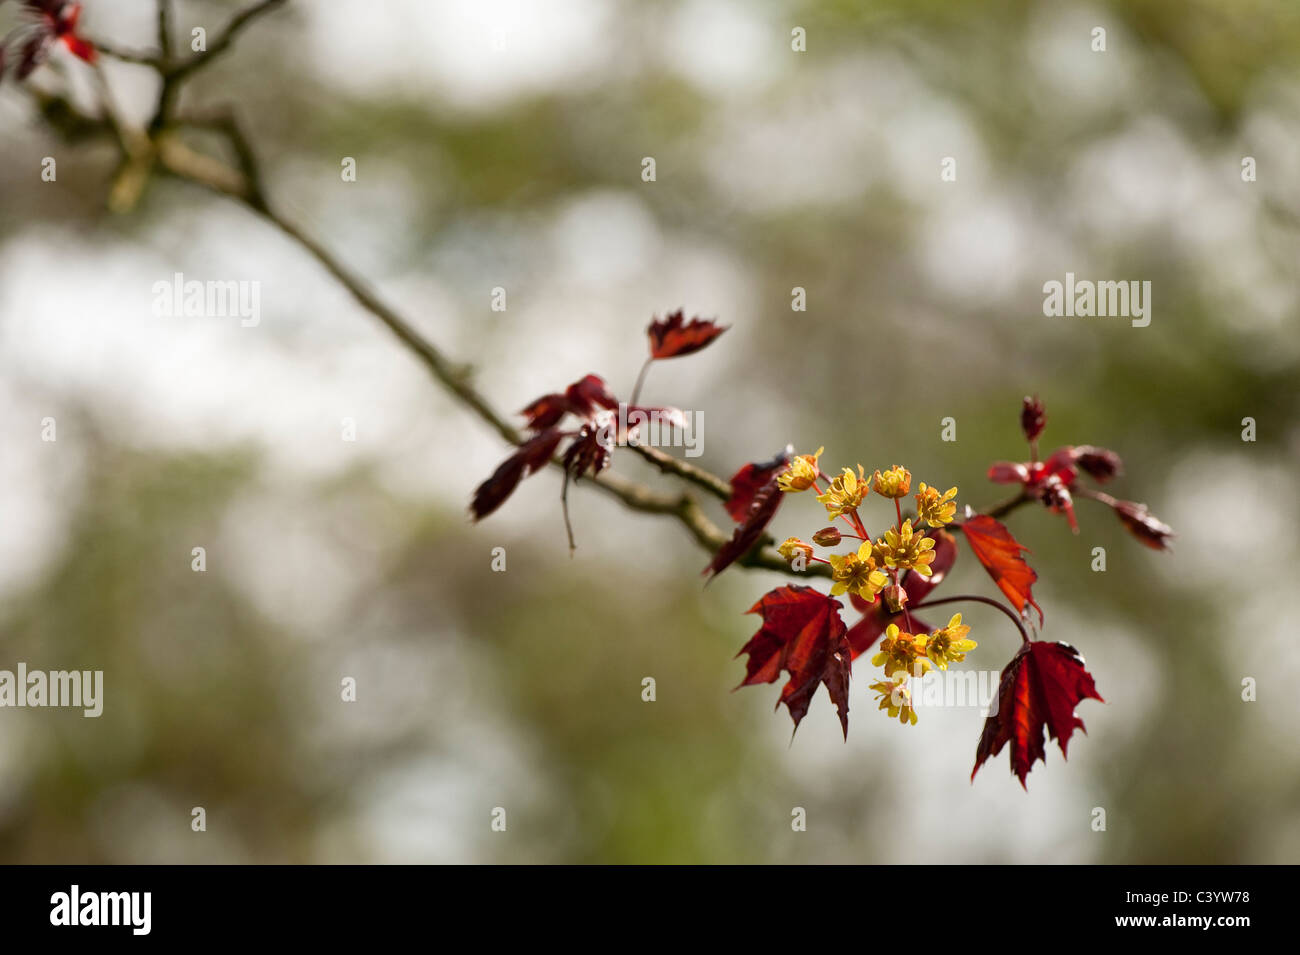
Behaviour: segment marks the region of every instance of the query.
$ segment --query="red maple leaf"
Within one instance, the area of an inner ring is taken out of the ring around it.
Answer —
[[[767,526],[772,520],[785,496],[774,478],[754,492],[751,497],[744,521],[737,526],[732,536],[716,553],[702,573],[715,576],[749,552],[760,540]]]
[[[653,319],[647,330],[649,336],[651,359],[658,360],[687,355],[702,349],[723,333],[730,326],[720,326],[713,320],[694,318],[685,324],[683,311],[679,309],[663,319]]]
[[[476,521],[492,513],[511,495],[525,475],[535,473],[550,460],[564,434],[556,429],[551,429],[536,436],[523,444],[497,468],[495,472],[475,490],[471,505],[471,511]]]
[[[1006,527],[995,519],[986,515],[977,515],[963,522],[960,526],[974,554],[1018,612],[1023,613],[1026,605],[1032,606],[1038,611],[1041,624],[1044,613],[1032,597],[1032,586],[1038,577],[1021,556],[1021,552],[1028,550],[1015,539]]]
[[[787,449],[768,462],[747,463],[733,475],[730,481],[732,492],[724,507],[735,522],[742,522],[747,518],[750,507],[757,492],[777,477],[789,465],[791,450]]]
[[[797,729],[820,682],[824,683],[838,712],[843,734],[847,739],[848,701],[851,657],[846,628],[839,615],[840,602],[812,588],[788,585],[769,591],[747,612],[761,614],[764,623],[737,655],[749,653],[746,677],[739,686],[776,682],[782,671],[790,673],[777,704],[785,703]]]
[[[1075,728],[1086,732],[1083,721],[1075,714],[1075,708],[1085,697],[1104,702],[1095,687],[1093,678],[1085,668],[1085,661],[1075,648],[1062,642],[1031,641],[1024,644],[1002,673],[997,710],[987,718],[977,749],[977,756],[971,779],[988,757],[998,755],[1007,743],[1011,743],[1010,768],[1026,789],[1025,780],[1035,761],[1046,761],[1044,731],[1059,743],[1063,756],[1067,756],[1067,745]]]

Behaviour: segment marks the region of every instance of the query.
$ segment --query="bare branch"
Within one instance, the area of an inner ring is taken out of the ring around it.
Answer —
[[[200,68],[207,65],[229,48],[239,33],[257,18],[285,4],[288,0],[261,0],[234,16],[222,33],[209,43],[207,49],[178,62],[169,63],[165,71],[168,79],[176,82],[188,76]]]
[[[732,490],[729,482],[712,473],[669,455],[656,447],[629,442],[629,446],[638,454],[664,472],[673,474],[697,486],[726,502],[731,496]]]
[[[106,43],[96,39],[91,39],[92,43],[98,53],[125,62],[150,67],[161,72],[165,67],[166,60],[160,53],[133,50]]]
[[[172,17],[171,0],[156,0],[157,8],[157,37],[162,54],[162,58],[168,62],[173,58],[173,47],[171,23]]]

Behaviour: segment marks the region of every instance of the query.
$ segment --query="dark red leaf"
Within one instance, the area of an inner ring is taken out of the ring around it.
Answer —
[[[1030,479],[1030,472],[1027,464],[1012,462],[996,462],[989,468],[987,476],[992,481],[999,484],[1028,483]]]
[[[608,392],[604,380],[592,373],[570,385],[563,393],[552,393],[544,395],[526,406],[520,413],[528,419],[527,427],[533,430],[545,430],[558,424],[566,414],[573,414],[579,418],[590,419],[598,409],[617,410],[619,401]]]
[[[1035,761],[1045,759],[1044,728],[1050,738],[1058,741],[1062,754],[1066,757],[1069,739],[1075,729],[1085,730],[1084,723],[1075,713],[1076,707],[1085,697],[1105,702],[1097,691],[1083,659],[1076,649],[1065,643],[1034,641],[1025,644],[1002,672],[997,709],[987,718],[977,749],[977,756],[971,779],[988,757],[998,755],[1006,744],[1011,743],[1010,760],[1012,773],[1019,777],[1022,786]]]
[[[787,449],[770,461],[758,463],[747,463],[733,475],[730,481],[732,492],[725,505],[727,511],[734,521],[739,522],[744,521],[757,491],[773,480],[789,464],[791,450]]]
[[[1170,550],[1170,541],[1175,535],[1171,527],[1151,515],[1144,504],[1128,501],[1116,501],[1112,506],[1127,530],[1137,539],[1146,546],[1158,550]]]
[[[732,537],[716,553],[712,560],[702,573],[715,576],[749,552],[760,540],[765,530],[777,511],[784,496],[774,479],[762,487],[754,494],[744,521],[736,527]]]
[[[1032,597],[1032,586],[1038,577],[1021,556],[1021,551],[1027,551],[1000,522],[986,515],[978,515],[965,521],[961,527],[974,554],[988,572],[999,588],[1017,610],[1023,614],[1026,605],[1032,606],[1038,611],[1041,623],[1044,614]]]
[[[1074,460],[1077,466],[1099,483],[1104,483],[1122,473],[1123,466],[1119,455],[1108,449],[1086,445],[1073,448]]]
[[[837,710],[845,739],[848,725],[848,691],[851,657],[845,626],[839,615],[840,602],[812,588],[788,585],[774,589],[762,597],[748,612],[761,614],[764,624],[739,652],[749,654],[746,676],[740,686],[775,682],[783,670],[790,675],[777,704],[785,703],[797,729],[820,682],[824,683]]]
[[[471,505],[471,510],[475,522],[495,511],[513,492],[526,473],[533,474],[549,461],[563,436],[560,431],[552,430],[538,435],[523,444],[497,468],[495,472],[475,490]]]
[[[539,430],[550,428],[559,423],[570,410],[570,405],[565,395],[560,393],[550,393],[535,400],[519,412],[528,419],[527,425],[530,429]]]
[[[609,393],[603,379],[592,373],[568,386],[565,393],[576,413],[585,417],[592,415],[597,408],[616,410],[619,404],[619,400]]]
[[[702,349],[723,333],[730,326],[720,326],[713,320],[694,318],[688,323],[684,323],[684,312],[680,309],[662,319],[654,319],[647,330],[649,338],[651,358],[657,360],[687,355]]]
[[[611,456],[610,443],[607,429],[589,423],[584,425],[564,454],[563,462],[568,473],[576,480],[589,471],[594,476],[599,474],[608,464]]]

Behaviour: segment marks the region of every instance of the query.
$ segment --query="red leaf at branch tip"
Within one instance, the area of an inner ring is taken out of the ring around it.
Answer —
[[[1002,673],[996,710],[986,720],[977,749],[977,756],[971,779],[988,757],[998,755],[1006,744],[1011,743],[1010,762],[1012,772],[1026,789],[1025,779],[1036,760],[1045,760],[1044,728],[1051,739],[1057,740],[1064,758],[1072,732],[1076,729],[1086,732],[1083,721],[1075,714],[1075,708],[1085,697],[1105,702],[1097,691],[1092,677],[1085,668],[1085,661],[1074,647],[1060,642],[1033,641],[1024,644]]]
[[[843,734],[847,738],[848,702],[851,656],[845,626],[839,615],[840,602],[812,588],[788,585],[774,589],[764,596],[747,612],[761,614],[764,623],[737,655],[749,653],[746,676],[740,686],[775,682],[783,670],[790,674],[783,689],[778,704],[785,703],[797,730],[819,683],[824,683],[838,712]]]
[[[735,522],[741,522],[745,520],[754,497],[757,492],[777,476],[789,463],[793,449],[788,447],[770,461],[758,463],[747,463],[733,475],[730,481],[732,492],[724,507]]]
[[[1023,433],[1029,442],[1035,442],[1041,435],[1046,425],[1046,414],[1044,405],[1036,395],[1031,397],[1026,395],[1023,400],[1020,421]]]
[[[975,556],[985,568],[999,588],[1022,615],[1027,604],[1038,610],[1041,624],[1044,614],[1032,597],[1032,586],[1038,577],[1021,556],[1021,552],[1028,550],[1015,539],[1004,525],[988,515],[977,515],[962,523],[961,528]]]
[[[1170,543],[1171,539],[1176,536],[1172,528],[1158,519],[1148,511],[1146,505],[1130,501],[1118,501],[1111,505],[1127,530],[1145,546],[1158,550],[1171,550]]]
[[[702,574],[715,576],[749,552],[760,540],[767,526],[773,518],[785,496],[774,478],[754,493],[743,523],[737,526],[732,536],[716,553]]]
[[[471,505],[472,518],[477,521],[495,511],[514,491],[525,475],[534,473],[546,464],[550,459],[563,436],[558,430],[548,430],[534,437],[522,445],[496,469],[494,473],[475,490]]]
[[[657,360],[687,355],[702,349],[723,333],[730,326],[720,326],[715,321],[695,317],[688,323],[684,323],[684,311],[679,309],[663,319],[654,319],[647,330],[649,338],[651,358]]]

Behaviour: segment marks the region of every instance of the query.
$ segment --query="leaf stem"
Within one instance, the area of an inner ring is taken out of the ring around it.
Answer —
[[[655,359],[651,355],[643,364],[637,376],[628,406],[633,407],[637,405],[637,401],[646,376],[650,367]]]

